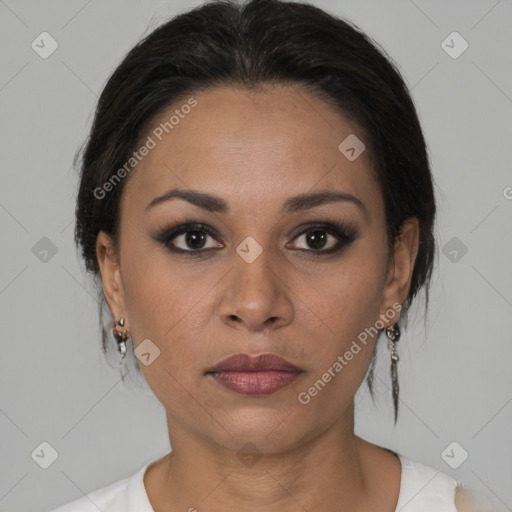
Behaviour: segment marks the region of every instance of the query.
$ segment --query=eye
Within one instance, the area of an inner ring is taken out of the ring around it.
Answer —
[[[358,237],[356,228],[339,224],[335,221],[326,221],[328,222],[311,223],[296,236],[291,243],[287,244],[287,248],[296,249],[302,252],[320,256],[337,252],[354,241]],[[219,241],[220,235],[211,226],[191,221],[166,229],[154,238],[171,252],[189,256],[200,256],[224,247]]]
[[[218,236],[216,232],[208,226],[198,223],[187,223],[167,230],[157,237],[157,240],[166,246],[170,251],[178,253],[200,253],[224,246],[218,242],[208,243],[209,237],[215,240]]]
[[[291,248],[298,249],[305,252],[311,252],[321,254],[330,254],[338,251],[343,247],[353,242],[358,237],[354,228],[340,226],[336,224],[324,223],[316,223],[308,226],[308,229],[304,230],[295,238]]]

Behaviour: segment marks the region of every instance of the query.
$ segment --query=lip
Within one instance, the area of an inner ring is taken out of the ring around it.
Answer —
[[[255,356],[243,353],[238,353],[227,357],[208,370],[207,373],[223,371],[262,371],[267,370],[300,372],[302,370],[277,355],[270,353],[266,353]]]
[[[253,357],[248,354],[239,353],[225,358],[205,373],[210,376],[221,385],[233,391],[247,395],[265,395],[270,394],[292,383],[303,370],[274,354],[268,353]]]

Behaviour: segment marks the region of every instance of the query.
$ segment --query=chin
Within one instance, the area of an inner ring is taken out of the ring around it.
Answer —
[[[287,412],[282,410],[277,413],[272,409],[268,409],[259,408],[248,408],[222,417],[216,416],[220,424],[224,426],[225,430],[221,427],[216,432],[221,435],[223,441],[219,441],[220,444],[233,451],[237,451],[248,442],[254,445],[259,451],[269,454],[278,454],[293,448],[306,436],[306,432],[301,432],[290,429],[292,425],[303,425],[299,422],[290,419]]]

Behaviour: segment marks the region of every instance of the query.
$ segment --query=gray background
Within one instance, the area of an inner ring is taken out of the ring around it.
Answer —
[[[0,1],[1,61],[0,91],[2,158],[0,197],[2,260],[0,272],[0,304],[2,336],[0,423],[1,445],[0,510],[42,512],[128,475],[169,450],[164,411],[145,385],[122,382],[118,370],[107,365],[101,352],[97,312],[93,291],[73,246],[74,202],[78,176],[72,167],[73,154],[86,137],[97,98],[108,76],[133,44],[168,17],[201,3],[197,1]],[[511,113],[512,105],[512,1],[318,1],[314,3],[355,22],[383,47],[396,62],[413,93],[428,143],[437,187],[440,251],[433,282],[430,315],[424,325],[421,307],[411,313],[411,324],[400,340],[401,409],[398,426],[393,427],[389,383],[389,355],[383,342],[376,376],[377,400],[373,406],[364,386],[357,395],[356,432],[367,439],[443,471],[500,500],[512,510],[512,274],[510,270],[512,239]],[[30,46],[42,31],[48,31],[60,46],[44,60]],[[470,44],[459,58],[450,57],[440,44],[455,30]],[[42,469],[31,455],[46,440],[59,455],[49,469]],[[451,460],[460,460],[464,449],[470,457],[453,470],[441,454],[455,440]],[[56,254],[41,252],[50,242],[55,246]]]

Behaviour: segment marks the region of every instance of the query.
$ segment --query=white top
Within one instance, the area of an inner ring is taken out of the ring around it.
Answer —
[[[459,482],[450,476],[433,468],[411,460],[397,453],[402,465],[402,469],[399,498],[395,512],[457,512],[454,503],[455,489]],[[154,461],[150,461],[131,476],[96,490],[82,497],[61,506],[51,512],[104,512],[154,512],[147,495],[143,480],[146,469]]]

